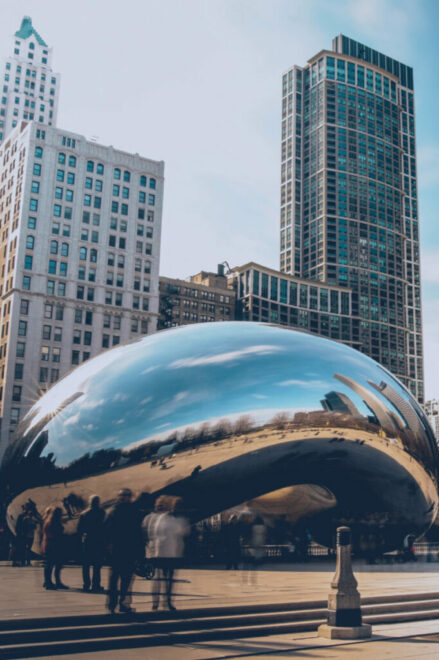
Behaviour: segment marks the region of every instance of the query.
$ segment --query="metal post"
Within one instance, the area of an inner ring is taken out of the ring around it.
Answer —
[[[331,591],[328,597],[328,623],[320,626],[318,630],[319,636],[331,638],[354,639],[371,637],[371,625],[362,623],[360,594],[357,589],[357,582],[352,571],[351,556],[351,531],[349,527],[338,527],[336,545],[337,550],[336,571],[331,584]]]

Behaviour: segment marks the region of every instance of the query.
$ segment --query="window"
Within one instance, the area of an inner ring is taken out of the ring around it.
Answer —
[[[91,311],[86,311],[85,316],[85,324],[88,325],[92,325],[93,321],[93,312]]]
[[[81,324],[82,323],[83,315],[83,310],[76,307],[74,317],[74,322],[77,323]]]
[[[153,194],[149,194],[148,197],[148,204],[152,206],[155,205],[155,195]]]
[[[91,250],[90,248],[90,260],[92,263],[96,263],[97,261],[98,253],[96,249],[92,248]]]
[[[40,185],[38,181],[32,181],[31,186],[31,192],[37,194],[39,193],[39,189]]]
[[[92,332],[90,331],[84,331],[84,345],[90,346],[92,342]]]
[[[36,227],[36,218],[34,217],[28,217],[28,228],[33,229],[37,228]]]
[[[66,201],[72,202],[73,200],[74,193],[73,190],[69,189],[67,189],[66,192]]]
[[[51,383],[52,383],[56,382],[59,378],[59,369],[51,369]]]
[[[23,342],[17,342],[16,347],[16,357],[23,358],[25,357],[25,350],[26,344]]]
[[[61,342],[62,340],[62,328],[57,326],[57,327],[54,328],[54,341]]]
[[[84,293],[85,289],[84,286],[80,285],[77,286],[77,291],[76,298],[82,300],[84,299]]]
[[[103,322],[103,327],[105,328],[109,328],[110,326],[111,317],[110,314],[105,313],[104,315]]]
[[[123,174],[123,180],[126,182],[130,182],[130,178],[131,178],[130,172],[125,170]]]
[[[76,350],[72,350],[72,354],[71,361],[72,365],[78,365],[80,360],[80,351]]]
[[[59,347],[53,347],[52,350],[52,362],[59,363],[60,361],[60,355],[61,351]]]
[[[64,170],[60,169],[57,170],[57,174],[56,178],[58,182],[59,181],[63,182],[64,180],[65,173]]]
[[[73,344],[80,344],[81,342],[81,330],[78,329],[74,329],[73,334]]]
[[[90,223],[90,212],[88,211],[83,211],[83,215],[82,220],[83,223],[88,224]]]
[[[50,253],[53,254],[57,254],[58,252],[58,241],[54,240],[53,239],[50,243]]]
[[[54,206],[53,215],[56,217],[61,217],[62,210],[62,206],[61,205],[55,204]]]
[[[110,266],[114,266],[115,261],[115,257],[114,253],[108,253],[107,264]]]
[[[97,163],[96,171],[98,175],[103,175],[104,173],[104,165],[100,163],[98,165]]]
[[[102,339],[102,347],[104,348],[108,348],[109,346],[110,335],[107,334],[103,334]]]
[[[48,273],[51,274],[56,274],[56,270],[57,264],[56,260],[49,260],[48,269]]]
[[[43,156],[43,148],[39,146],[36,146],[35,148],[35,152],[34,154],[36,158],[42,158]]]
[[[94,288],[92,287],[88,287],[87,290],[87,301],[91,302],[94,301]]]
[[[19,402],[21,401],[22,387],[22,386],[15,385],[13,386],[12,399],[14,401]]]
[[[122,192],[122,196],[124,199],[128,199],[129,197],[129,188],[127,187],[123,187]]]
[[[112,341],[112,345],[114,346],[119,344],[120,342],[120,336],[116,335],[113,335]]]
[[[145,186],[147,185],[147,177],[145,175],[141,175],[140,178],[140,185],[144,187]]]
[[[100,209],[101,207],[101,197],[97,196],[95,196],[94,199],[94,208]]]
[[[59,274],[64,277],[67,276],[68,266],[67,262],[61,262],[60,265],[59,270]]]
[[[85,247],[80,247],[79,254],[79,259],[82,260],[86,260],[87,258],[87,248]]]
[[[63,226],[63,230],[62,235],[66,237],[69,237],[70,235],[70,225],[64,224]]]
[[[61,164],[65,164],[66,160],[66,155],[64,153],[60,152],[58,155],[58,163]]]
[[[94,165],[93,161],[89,161],[91,160],[87,161],[87,166],[86,168],[88,172],[93,172],[94,170]]]
[[[36,199],[31,198],[30,201],[29,205],[29,209],[32,211],[37,211],[38,209],[38,200]]]
[[[61,250],[61,256],[65,256],[67,257],[69,253],[69,244],[67,243],[62,243]]]
[[[47,283],[47,293],[50,295],[54,295],[55,293],[55,281],[51,280],[48,280]]]
[[[18,335],[21,336],[26,336],[27,332],[27,321],[21,320],[20,319],[18,326]]]
[[[33,167],[33,174],[37,176],[40,176],[41,174],[41,164],[37,163],[35,163]]]
[[[20,314],[23,315],[28,315],[29,305],[29,300],[25,299],[22,299],[20,302]]]
[[[91,206],[91,195],[89,194],[85,194],[84,197],[84,206]]]
[[[42,346],[41,349],[41,360],[44,361],[49,361],[50,351],[48,346]]]
[[[75,174],[71,172],[68,172],[67,177],[67,183],[71,185],[74,185],[75,183]]]
[[[69,162],[68,160],[69,167],[75,168],[76,166],[76,157],[72,155],[69,156]]]
[[[28,270],[32,270],[33,261],[33,257],[29,255],[26,255],[25,257],[24,264],[24,268]]]
[[[33,250],[35,241],[34,236],[30,235],[28,235],[26,239],[26,249],[31,250]]]
[[[46,367],[40,367],[40,376],[39,381],[44,383],[48,381],[48,368]]]
[[[51,331],[52,329],[50,325],[43,325],[42,334],[42,336],[43,340],[47,340],[47,341],[51,339]]]
[[[119,203],[115,201],[112,201],[111,206],[111,212],[114,213],[118,213],[119,209]]]
[[[149,183],[149,187],[152,189],[156,189],[156,179],[151,177]]]
[[[139,202],[142,203],[146,203],[146,193],[143,191],[139,191]]]
[[[119,168],[115,168],[113,172],[113,175],[114,179],[119,180],[120,180],[121,176],[121,170]]]
[[[118,306],[122,306],[123,296],[123,294],[121,293],[116,293],[115,296],[115,305]]]
[[[62,321],[64,316],[64,306],[62,305],[58,305],[56,306],[56,310],[55,319],[58,321]]]
[[[15,365],[14,374],[14,378],[17,380],[22,380],[23,378],[23,374],[24,368],[23,370],[24,365],[21,363],[16,363]]]
[[[119,248],[121,249],[125,249],[126,247],[126,239],[122,237],[120,237],[119,240]]]
[[[53,314],[53,305],[51,304],[45,304],[44,309],[44,317],[48,319],[51,319]]]
[[[86,177],[85,182],[85,188],[88,189],[92,189],[93,183],[93,179],[90,177]]]

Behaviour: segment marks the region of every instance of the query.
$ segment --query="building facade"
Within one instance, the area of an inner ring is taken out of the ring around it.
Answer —
[[[34,120],[52,126],[56,126],[60,80],[60,75],[52,71],[52,51],[34,28],[30,17],[24,17],[20,28],[15,34],[13,40],[13,54],[6,59],[4,67],[0,108],[0,144],[7,136],[22,120],[30,121]]]
[[[160,292],[160,315],[158,323],[158,329],[162,329],[196,323],[235,320],[235,292],[228,288],[228,279],[224,274],[223,267],[219,265],[217,273],[203,271],[185,280],[161,277],[159,286]]]
[[[424,395],[417,192],[415,114],[412,68],[344,36],[334,38],[332,51],[322,51],[309,60],[304,67],[294,66],[285,73],[282,80],[282,143],[280,241],[280,271],[297,276],[352,289],[352,314],[360,320],[352,329],[352,339],[362,351],[393,372],[422,403]]]
[[[337,340],[357,348],[358,346],[353,339],[353,326],[358,320],[352,318],[352,295],[349,289],[316,281],[310,281],[267,268],[252,262],[232,269],[230,280],[236,294],[236,315],[237,319],[286,325],[297,329]]]
[[[438,443],[439,445],[439,400],[434,399],[426,402],[424,406],[424,410],[429,421]]]
[[[40,393],[77,365],[107,348],[156,330],[158,311],[158,283],[163,187],[164,163],[147,159],[88,141],[82,136],[34,122],[21,122],[0,147],[0,284],[2,296],[0,350],[2,444],[3,450],[18,421]]]

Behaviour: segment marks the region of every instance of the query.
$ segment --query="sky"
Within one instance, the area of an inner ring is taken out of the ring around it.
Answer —
[[[53,68],[61,73],[61,92],[57,125],[123,150],[165,162],[165,188],[160,273],[167,276],[184,278],[201,270],[215,270],[217,264],[227,260],[231,267],[254,261],[273,268],[279,268],[279,224],[281,75],[294,64],[304,65],[309,58],[322,49],[331,49],[332,38],[341,32],[414,67],[416,102],[426,387],[426,398],[439,398],[439,236],[436,219],[439,202],[439,123],[436,118],[439,94],[437,23],[439,18],[439,3],[434,0],[124,0],[74,0],[1,0],[0,5],[0,59],[11,52],[13,35],[25,14],[31,16],[35,28],[53,49]]]

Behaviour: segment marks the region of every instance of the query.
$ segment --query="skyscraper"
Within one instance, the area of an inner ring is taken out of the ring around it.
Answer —
[[[55,126],[57,113],[60,76],[51,69],[52,51],[34,28],[30,17],[23,17],[20,29],[14,34],[13,54],[6,59],[3,75],[2,91],[0,107],[0,142],[5,139],[12,129],[22,120],[35,120],[42,123]]]
[[[334,39],[332,51],[323,50],[309,60],[304,67],[294,66],[284,74],[282,82],[282,150],[281,173],[280,270],[303,278],[321,281],[352,289],[352,340],[359,343],[360,349],[393,372],[422,402],[424,397],[420,281],[413,71],[410,67],[351,39],[341,35]]]
[[[82,136],[34,122],[21,122],[0,147],[0,289],[2,294],[0,348],[0,389],[1,433],[0,456],[17,423],[39,394],[77,365],[110,347],[156,330],[158,311],[158,284],[164,163],[147,159],[88,141]]]

